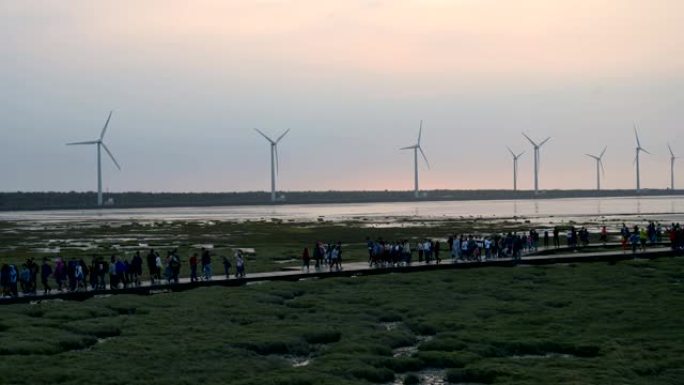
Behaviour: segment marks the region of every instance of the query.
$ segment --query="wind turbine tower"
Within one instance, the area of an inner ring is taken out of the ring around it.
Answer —
[[[103,206],[102,179],[101,154],[101,150],[104,149],[116,167],[121,171],[121,167],[111,152],[103,141],[112,115],[112,110],[109,114],[100,136],[98,140],[80,142],[68,143],[69,146],[74,145],[97,145],[97,169],[98,189],[97,204],[99,207]]]
[[[669,144],[668,143],[668,148],[671,155],[670,162],[671,160],[671,187],[670,185],[671,190],[675,190],[675,184],[674,179],[675,181],[674,172],[674,168],[676,159],[679,159],[679,157],[675,156]]]
[[[526,152],[524,151],[518,154],[516,154],[509,148],[511,147],[507,147],[507,148],[513,159],[513,187],[514,191],[517,191],[517,177],[518,163],[518,159]]]
[[[278,156],[278,144],[286,135],[290,130],[289,128],[279,136],[275,141],[273,140],[257,128],[254,128],[254,130],[264,137],[270,144],[271,168],[271,202],[276,202],[277,198],[276,195],[276,175],[278,172],[279,163]]]
[[[534,188],[535,194],[538,194],[539,184],[539,178],[540,156],[540,149],[549,139],[550,141],[550,137],[548,137],[544,140],[538,144],[535,142],[528,136],[524,133],[521,134],[532,144],[534,151]]]
[[[601,190],[601,173],[602,171],[605,176],[605,171],[603,165],[602,159],[607,149],[607,145],[598,156],[589,154],[584,154],[587,156],[595,160],[596,161],[596,165],[597,185],[596,190],[599,191]]]
[[[641,146],[637,130],[636,122],[634,125],[634,130],[637,146],[635,150],[636,152],[635,161],[634,161],[636,168],[636,192],[640,192],[641,188],[640,187],[640,152],[644,152],[648,154],[652,154],[642,147]]]
[[[418,140],[417,138],[417,143],[411,146],[400,148],[400,150],[413,150],[414,154],[414,194],[416,198],[420,198],[419,185],[418,157],[418,152],[420,152],[429,170],[430,166],[427,158],[425,155],[421,146],[422,128],[422,119],[420,122]]]

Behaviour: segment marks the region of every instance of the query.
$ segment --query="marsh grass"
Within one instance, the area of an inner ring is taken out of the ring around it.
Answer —
[[[192,253],[199,252],[199,245],[213,245],[214,271],[217,275],[223,270],[219,256],[226,255],[233,257],[234,248],[255,248],[257,255],[247,257],[247,272],[275,271],[300,267],[300,257],[304,247],[312,247],[316,241],[344,243],[344,261],[367,261],[365,237],[382,238],[386,240],[434,238],[441,238],[457,232],[489,231],[492,227],[500,231],[515,231],[528,230],[530,225],[522,222],[480,221],[460,219],[461,220],[419,221],[421,226],[402,227],[402,221],[389,226],[373,228],[363,221],[296,223],[269,220],[244,222],[213,222],[189,221],[140,223],[127,221],[100,224],[96,223],[40,225],[5,222],[0,222],[0,263],[22,264],[28,256],[40,261],[43,257],[54,258],[56,253],[42,249],[59,247],[61,256],[82,258],[90,264],[93,253],[107,258],[113,254],[130,258],[137,248],[144,252],[149,246],[163,252],[177,247],[182,258],[186,262],[181,271],[183,276],[189,276],[187,261]],[[144,270],[147,277],[146,265]]]
[[[2,306],[0,316],[0,374],[0,384],[189,384],[206,383],[302,385],[412,382],[421,372],[446,369],[446,378],[453,383],[506,384],[684,384],[684,306],[684,259],[664,259],[651,261],[520,268],[496,268],[318,280],[230,288],[207,287],[179,293],[148,296],[119,295],[78,302],[55,302]],[[290,357],[310,361],[308,365],[294,366]],[[393,350],[409,347],[407,355],[394,356]]]

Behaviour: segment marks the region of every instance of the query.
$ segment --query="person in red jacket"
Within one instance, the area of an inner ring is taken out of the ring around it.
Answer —
[[[305,247],[303,251],[302,257],[303,269],[302,267],[303,271],[305,268],[307,272],[309,272],[310,264],[310,256],[308,247]]]
[[[198,281],[197,268],[198,264],[198,260],[197,253],[194,253],[189,260],[189,262],[191,270],[191,282],[194,282]]]

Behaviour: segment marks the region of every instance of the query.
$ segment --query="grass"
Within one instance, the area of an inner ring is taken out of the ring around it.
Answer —
[[[1,384],[192,384],[201,383],[302,385],[307,384],[388,384],[396,381],[414,385],[425,370],[447,370],[445,375],[451,383],[507,384],[684,384],[684,266],[683,258],[619,263],[445,271],[311,281],[281,282],[235,288],[211,287],[178,293],[149,296],[111,296],[79,302],[48,301],[36,304],[2,306],[0,316],[0,374]],[[292,360],[310,360],[308,365],[295,367]],[[396,350],[411,347],[409,354],[398,356]]]
[[[480,220],[414,220],[404,219],[385,227],[377,227],[364,221],[304,223],[269,220],[246,222],[203,222],[199,221],[149,222],[132,222],[128,221],[45,224],[0,222],[0,263],[14,263],[20,265],[30,256],[40,262],[43,257],[54,258],[56,253],[43,248],[59,248],[61,256],[83,258],[89,264],[94,254],[107,258],[114,254],[129,258],[139,249],[144,258],[149,247],[159,250],[164,258],[167,250],[177,248],[183,261],[182,276],[189,276],[188,258],[194,253],[199,253],[201,245],[212,245],[214,272],[218,275],[223,269],[220,256],[226,255],[233,259],[234,248],[255,248],[256,256],[247,256],[247,272],[277,271],[284,268],[301,267],[300,259],[304,247],[312,248],[316,241],[329,242],[341,241],[344,246],[344,261],[367,261],[366,236],[389,240],[410,239],[414,241],[428,237],[445,239],[455,232],[466,232],[490,231],[492,222]],[[519,231],[529,229],[530,224],[522,221],[496,222],[496,228],[501,231],[512,230]],[[145,263],[144,271],[147,276],[147,267]],[[93,246],[86,249],[84,245]]]

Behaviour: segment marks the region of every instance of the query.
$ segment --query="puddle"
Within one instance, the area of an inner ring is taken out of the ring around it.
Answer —
[[[296,262],[299,260],[295,259],[288,259],[286,260],[278,260],[274,261],[274,263],[279,264],[284,264]]]
[[[191,246],[192,247],[196,249],[200,249],[202,248],[210,250],[215,248],[213,244],[196,244]]]
[[[423,385],[447,385],[449,384],[446,379],[446,370],[425,370],[423,371],[412,373],[419,378],[418,384]],[[403,385],[405,379],[408,375],[398,375],[395,380],[391,383],[386,385]],[[456,384],[459,385],[467,385],[465,384]],[[474,384],[467,384],[470,385],[476,385]]]
[[[311,363],[311,359],[307,357],[287,357],[288,360],[294,368],[302,367],[306,367],[307,366]]]
[[[421,344],[428,341],[432,340],[434,336],[417,336],[416,338],[417,342],[413,345],[401,347],[392,350],[392,354],[394,358],[408,357],[412,356],[417,353]],[[385,323],[387,331],[395,329],[399,323],[399,322],[393,323]],[[393,327],[389,329],[388,327]]]
[[[391,331],[397,329],[401,324],[401,322],[382,322],[381,324],[384,328],[387,331]]]
[[[397,348],[392,351],[393,355],[394,359],[395,358],[409,357],[418,352],[418,345],[412,345],[414,346],[410,346]]]
[[[54,253],[56,254],[60,253],[61,249],[60,247],[56,247],[52,248],[48,247],[44,247],[42,248],[36,248],[32,249],[33,252],[40,253]]]
[[[561,358],[563,359],[574,358],[574,356],[569,354],[547,353],[549,354],[541,355],[522,355],[510,356],[510,358],[519,360],[532,359],[546,359]]]
[[[418,336],[416,337],[419,343],[419,344],[425,342],[431,341],[434,337],[435,336]]]

